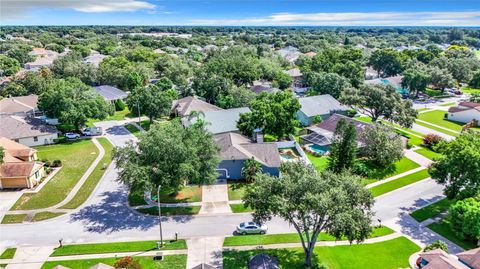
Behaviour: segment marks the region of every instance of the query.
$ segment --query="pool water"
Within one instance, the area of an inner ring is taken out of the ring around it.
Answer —
[[[311,144],[313,145],[309,145],[308,148],[313,151],[318,153],[319,154],[323,155],[329,151],[329,147],[327,146],[322,146],[315,144]]]
[[[408,90],[404,88],[398,87],[394,85],[393,85],[397,92],[403,95],[406,94],[408,94]],[[391,83],[386,79],[382,79],[382,83],[385,85],[387,85]]]
[[[285,159],[292,160],[290,159],[295,159],[295,157],[289,154],[281,154],[281,157]]]

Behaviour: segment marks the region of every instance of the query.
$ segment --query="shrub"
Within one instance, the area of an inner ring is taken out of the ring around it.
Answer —
[[[352,117],[354,117],[357,113],[358,112],[354,109],[349,109],[347,112],[347,116]]]
[[[126,104],[121,100],[119,99],[115,101],[115,110],[118,111],[122,111],[126,108]]]
[[[56,159],[56,160],[53,161],[51,165],[51,167],[58,167],[62,166],[62,164],[61,160]]]
[[[426,246],[423,251],[425,252],[430,251],[436,249],[440,249],[446,252],[447,253],[449,252],[447,244],[445,242],[438,240],[431,244]]]
[[[115,268],[132,269],[140,269],[142,268],[138,261],[134,260],[131,256],[128,256],[121,258],[116,262],[115,261],[114,266]]]
[[[432,134],[427,134],[423,139],[423,143],[427,148],[432,149],[440,142],[444,140],[442,137],[436,134],[434,134],[430,133]]]
[[[313,124],[317,124],[323,121],[322,117],[319,115],[317,115],[313,117],[312,122]]]
[[[449,217],[452,229],[459,238],[473,241],[474,240],[480,240],[480,195],[476,198],[469,198],[462,200],[458,201],[450,206],[449,213]]]
[[[47,160],[46,160],[44,161],[43,162],[45,167],[50,167],[51,166],[51,162]]]

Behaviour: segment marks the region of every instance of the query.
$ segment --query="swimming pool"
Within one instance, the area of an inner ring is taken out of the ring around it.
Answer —
[[[322,155],[326,154],[329,150],[329,146],[321,146],[316,144],[312,144],[308,146],[308,149]]]
[[[408,90],[404,88],[399,87],[390,83],[387,79],[383,79],[381,80],[384,85],[389,85],[389,84],[393,86],[396,90],[399,93],[403,95],[406,94],[408,94]]]

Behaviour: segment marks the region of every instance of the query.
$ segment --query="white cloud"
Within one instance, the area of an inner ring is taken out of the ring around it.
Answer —
[[[362,12],[340,13],[278,13],[266,17],[232,19],[206,19],[190,20],[191,24],[202,25],[256,25],[260,26],[264,25],[285,26],[293,25],[334,26],[430,26],[480,26],[480,11],[467,11],[463,12]]]
[[[91,13],[114,12],[131,12],[144,9],[151,10],[155,9],[155,5],[145,1],[137,0],[1,0],[1,10],[0,15],[2,20],[13,20],[23,16],[33,9],[52,8],[71,9],[82,12]]]

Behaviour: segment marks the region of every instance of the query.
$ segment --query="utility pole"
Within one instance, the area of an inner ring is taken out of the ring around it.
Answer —
[[[160,243],[158,247],[160,249],[163,245],[162,224],[161,226],[161,210],[160,195],[160,191],[161,187],[159,184],[157,191],[157,199],[158,207],[159,223],[159,227]]]

